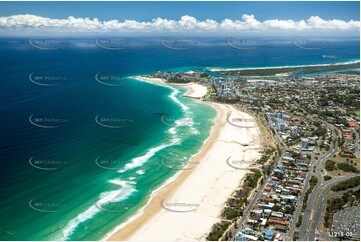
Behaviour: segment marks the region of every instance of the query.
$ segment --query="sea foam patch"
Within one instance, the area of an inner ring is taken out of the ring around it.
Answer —
[[[83,212],[79,214],[67,224],[63,230],[63,236],[58,240],[68,240],[78,226],[82,223],[90,219],[100,212],[104,210],[106,213],[106,209],[101,209],[103,204],[105,204],[123,201],[133,194],[136,190],[134,186],[135,182],[124,181],[118,179],[114,179],[107,182],[120,186],[122,188],[111,191],[100,193],[100,199]]]
[[[146,162],[159,151],[176,143],[176,141],[171,142],[173,143],[163,144],[158,146],[150,149],[148,151],[145,155],[132,159],[132,161],[126,164],[124,168],[123,168],[118,171],[119,173],[123,173],[128,170],[136,168],[141,166]]]
[[[135,172],[140,175],[141,175],[145,173],[145,171],[143,170],[139,170]]]

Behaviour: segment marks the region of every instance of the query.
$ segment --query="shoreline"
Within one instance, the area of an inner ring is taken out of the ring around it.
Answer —
[[[221,221],[219,216],[225,202],[239,186],[240,182],[248,171],[247,169],[242,169],[236,170],[218,161],[226,159],[230,153],[235,157],[242,157],[248,160],[247,168],[253,160],[254,161],[260,157],[261,144],[259,127],[247,129],[252,135],[251,147],[243,147],[242,143],[248,143],[247,137],[238,137],[234,135],[235,131],[240,132],[245,132],[246,128],[241,131],[225,121],[230,112],[238,117],[251,117],[250,115],[240,111],[229,105],[216,103],[202,102],[212,106],[217,112],[215,119],[215,124],[212,128],[209,136],[204,142],[198,153],[192,156],[189,163],[198,161],[198,165],[193,169],[186,169],[178,172],[157,189],[153,191],[151,196],[146,205],[138,212],[105,236],[102,240],[174,240],[205,239],[214,223]],[[164,201],[171,201],[193,203],[197,202],[198,206],[194,211],[188,212],[171,212],[162,206]],[[168,86],[162,79],[157,78],[131,77],[138,80],[152,83],[157,85]],[[188,89],[187,93],[192,86],[197,85],[207,88],[198,84],[193,83],[189,84],[174,84],[174,86],[184,87]],[[197,91],[191,90],[188,97],[195,96],[198,100],[202,97]],[[186,221],[192,221],[197,224],[201,223],[204,227],[192,226],[190,230],[186,229],[190,222]],[[177,222],[178,231],[173,231],[174,227],[165,228],[171,226],[173,222]],[[153,232],[161,229],[168,231],[161,234]],[[211,184],[215,189],[208,189]],[[222,151],[228,151],[229,153],[225,155]],[[209,180],[205,185],[204,180]],[[201,174],[205,172],[206,170],[208,174]],[[186,235],[191,232],[193,235]],[[222,181],[218,180],[223,177]]]
[[[303,65],[283,66],[279,66],[261,67],[257,67],[231,68],[212,68],[206,67],[207,70],[211,72],[228,71],[234,71],[253,70],[258,70],[277,69],[291,68],[304,67],[309,67],[328,66],[333,66],[342,65],[355,64],[360,63],[360,60],[354,60],[355,61],[336,62],[338,63],[330,64],[317,64]]]
[[[153,198],[157,195],[159,191],[174,181],[187,170],[179,170],[179,171],[169,178],[160,186],[157,189],[153,190],[146,204],[142,207],[134,214],[121,224],[116,227],[102,238],[101,241],[107,241],[111,239],[117,232],[127,226],[135,220],[140,217],[144,214],[144,211],[153,200]],[[172,85],[180,87],[188,86],[185,84],[170,84],[170,85],[166,83],[166,80],[159,78],[150,78],[146,76],[132,76],[129,78],[135,79],[138,81],[147,82],[153,85],[157,85],[169,88],[173,87],[172,86]],[[191,156],[190,160],[192,159],[200,153],[202,148],[210,138],[211,136],[210,134],[210,136],[205,139],[202,146],[198,151],[197,153]],[[217,115],[214,119],[214,122],[219,114],[218,110],[216,108]],[[213,125],[210,133],[212,134],[213,131],[215,127]],[[183,96],[188,92],[191,90],[187,90],[185,94]]]
[[[197,83],[183,83],[185,84],[179,83],[169,83],[165,80],[161,78],[155,78],[144,76],[134,76],[130,78],[132,78],[137,80],[146,82],[167,87],[172,86],[179,87],[183,87],[187,89],[186,93],[185,93],[181,96],[185,97],[197,99],[200,99],[207,94],[207,87],[204,86]]]

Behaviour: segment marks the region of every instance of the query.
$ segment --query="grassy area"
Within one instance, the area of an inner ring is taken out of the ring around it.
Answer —
[[[214,224],[212,227],[212,231],[210,233],[206,238],[207,241],[217,241],[222,237],[224,233],[228,228],[231,223],[227,221],[223,221],[220,223]]]
[[[341,156],[339,154],[335,156],[334,155],[333,160],[339,161],[337,162],[347,162],[354,165],[359,168],[360,167],[360,163],[358,158],[354,157],[353,158]]]
[[[318,180],[316,176],[312,176],[312,177],[309,182],[309,187],[307,191],[306,192],[303,202],[303,208],[304,210],[307,206],[307,204],[308,198],[316,184],[317,184]]]
[[[297,231],[295,231],[293,237],[293,241],[295,241],[299,239],[299,232]]]
[[[340,191],[345,190],[347,189],[356,187],[360,185],[360,176],[355,176],[357,177],[354,177],[339,183],[335,185],[330,189],[333,191]]]
[[[312,176],[312,177],[309,182],[312,187],[313,185],[313,187],[317,184],[318,180],[316,176]]]
[[[325,181],[327,181],[331,179],[332,179],[332,177],[328,175],[325,175],[324,178]]]
[[[348,173],[348,172],[359,173],[359,171],[356,166],[353,165],[348,162],[336,162],[331,160],[327,160],[325,164],[325,169],[330,172],[337,173],[337,171],[342,171]],[[336,171],[334,172],[332,171]]]
[[[325,169],[328,171],[335,171],[333,170],[337,169],[335,165],[336,165],[336,162],[335,162],[331,160],[327,160],[325,164]]]
[[[302,223],[303,219],[303,215],[301,213],[296,224],[296,227],[300,227]]]
[[[262,142],[266,147],[270,146],[271,147],[275,147],[275,142],[273,138],[272,137],[273,134],[270,131],[262,122],[262,118],[258,117],[257,118],[257,123],[260,129],[261,135],[262,133]]]
[[[348,163],[344,162],[343,163],[339,163],[337,164],[337,168],[345,172],[352,172],[357,173],[359,172],[357,168],[354,166]]]

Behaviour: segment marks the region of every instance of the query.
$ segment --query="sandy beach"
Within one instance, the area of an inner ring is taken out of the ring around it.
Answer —
[[[159,78],[152,78],[144,76],[136,76],[132,78],[134,78],[143,81],[150,82],[154,84],[163,85],[178,86],[185,87],[187,90],[185,94],[182,96],[192,98],[199,99],[206,95],[207,93],[207,87],[196,83],[187,83],[183,84],[173,83],[165,83],[167,82],[163,79]]]
[[[290,72],[286,72],[284,73],[280,73],[273,75],[279,77],[285,76],[284,77],[290,76],[293,74]]]
[[[200,151],[191,160],[192,164],[196,164],[193,169],[184,170],[177,178],[159,190],[145,208],[142,214],[106,239],[111,240],[159,241],[187,240],[204,240],[210,231],[213,224],[220,222],[219,215],[226,201],[239,186],[240,182],[247,172],[248,167],[261,156],[261,138],[260,131],[250,115],[240,111],[229,105],[210,103],[216,109],[218,114],[215,120],[215,125]],[[160,84],[164,85],[163,80],[155,80]],[[193,91],[199,99],[200,92]],[[155,81],[151,78],[143,81]]]

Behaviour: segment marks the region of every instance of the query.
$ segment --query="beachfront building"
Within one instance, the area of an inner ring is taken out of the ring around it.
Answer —
[[[263,213],[263,210],[257,209],[259,210],[253,210],[252,213],[255,217],[262,217]]]
[[[275,233],[271,230],[265,230],[264,232],[264,236],[265,240],[273,241],[273,240]]]
[[[282,219],[284,215],[282,212],[273,211],[271,214],[271,216],[279,219]]]
[[[241,233],[237,233],[239,234],[236,236],[236,241],[247,241],[245,234],[244,234],[240,232]]]
[[[303,150],[307,150],[308,148],[308,139],[306,138],[302,138],[301,141],[301,149]]]
[[[274,176],[281,180],[283,180],[284,174],[282,170],[280,169],[275,169],[274,172]]]
[[[298,136],[298,126],[294,126],[292,129],[292,136],[293,138],[297,138]]]
[[[259,240],[258,237],[251,235],[245,234],[241,232],[236,236],[236,241],[257,241]]]
[[[279,121],[278,124],[278,129],[280,132],[284,132],[286,128],[286,125],[281,121]]]

